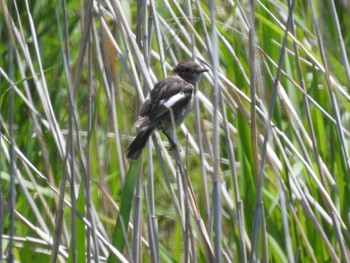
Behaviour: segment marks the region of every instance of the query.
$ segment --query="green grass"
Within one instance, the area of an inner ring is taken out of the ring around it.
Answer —
[[[0,6],[0,221],[1,259],[22,262],[83,262],[90,260],[105,262],[248,262],[350,262],[349,208],[350,142],[350,71],[348,59],[350,51],[349,6],[345,0],[336,1],[334,10],[331,2],[297,0],[291,12],[292,3],[282,1],[254,1],[254,8],[247,2],[215,1],[215,10],[205,1],[150,1],[149,5],[143,5],[142,1],[114,1],[70,2],[37,1],[1,1]],[[210,69],[199,82],[198,106],[176,132],[181,152],[170,151],[166,138],[156,132],[139,161],[131,162],[125,158],[125,149],[136,134],[135,121],[142,101],[157,80],[164,78],[179,60],[193,59]],[[286,33],[287,21],[291,13],[293,24]]]

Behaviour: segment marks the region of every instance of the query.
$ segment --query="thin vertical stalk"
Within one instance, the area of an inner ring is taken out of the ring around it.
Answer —
[[[213,119],[214,132],[213,145],[214,158],[213,191],[213,216],[214,240],[214,249],[216,260],[216,262],[221,263],[222,261],[221,244],[221,231],[222,211],[221,194],[221,182],[222,180],[220,172],[220,155],[219,118],[218,114],[219,109],[220,93],[218,79],[219,78],[218,73],[218,45],[217,32],[215,18],[215,13],[214,0],[210,0],[209,4],[210,14],[211,30],[212,56],[211,56],[213,75],[213,108],[214,112]]]
[[[305,81],[304,81],[302,72],[301,67],[300,59],[299,50],[295,41],[293,41],[293,46],[295,54],[295,60],[297,67],[297,72],[299,79],[299,83],[303,91],[303,103],[306,110],[305,111],[307,122],[310,132],[310,137],[312,141],[312,148],[313,152],[323,185],[324,183],[325,185],[324,174],[319,153],[319,151],[314,129],[312,122],[312,118],[310,112],[310,108],[309,101],[306,96],[307,92],[306,93]],[[294,17],[292,12],[292,16],[291,33],[295,36],[296,33],[295,30]],[[305,158],[309,159],[308,160],[308,164],[311,165],[311,161],[308,157],[308,155],[304,154]],[[291,6],[291,0],[289,0],[287,5]],[[304,149],[302,145],[299,142],[301,149]],[[290,252],[288,249],[288,254],[289,256]],[[305,152],[304,150],[303,153]]]
[[[153,219],[155,217],[152,210],[155,207],[150,207],[153,205],[150,203],[155,201],[150,199],[152,198],[151,193],[149,193],[149,184],[148,187],[144,187],[145,198],[146,202],[148,220],[149,234],[149,246],[151,262],[155,263],[159,262],[158,243],[158,238],[156,230],[157,230],[157,221]]]
[[[141,195],[142,197],[141,184],[141,173],[139,173],[136,184],[135,195],[134,214],[133,227],[133,242],[132,253],[133,259],[132,257],[133,262],[141,262],[141,234],[142,212],[141,214],[142,208],[142,200]]]
[[[210,217],[211,217],[209,203],[210,203],[208,191],[207,177],[207,173],[205,167],[203,140],[201,125],[201,116],[199,100],[197,94],[198,87],[195,87],[194,104],[195,120],[195,124],[196,132],[199,136],[198,137],[198,142],[199,154],[201,173],[201,178],[203,191],[204,199],[205,218],[209,221]],[[211,45],[210,40],[209,34],[208,34],[207,30],[203,16],[198,0],[195,0],[196,4],[200,17],[200,21],[203,29],[205,33],[204,33],[208,47]],[[211,52],[211,48],[208,48],[209,52]]]
[[[90,235],[88,234],[86,239],[88,244],[90,244],[90,239],[93,247],[93,256],[94,262],[98,262],[99,255],[98,242],[96,231],[96,225],[93,210],[94,212],[93,204],[91,198],[92,198],[91,193],[91,183],[92,179],[91,168],[92,163],[91,162],[91,153],[92,147],[91,142],[91,138],[93,130],[93,124],[94,100],[92,86],[92,76],[93,72],[92,67],[92,47],[91,42],[88,46],[88,95],[89,99],[88,112],[88,136],[87,134],[88,140],[87,152],[86,175],[86,187],[85,185],[86,193],[86,197],[87,215],[89,222],[90,220],[91,228],[89,231]],[[89,253],[87,253],[87,260],[90,261]],[[88,248],[91,246],[89,245]],[[89,252],[89,250],[86,251]]]
[[[263,211],[262,188],[262,183],[260,184],[262,180],[263,174],[259,174],[258,151],[256,119],[256,67],[255,48],[255,0],[250,0],[250,9],[249,41],[249,47],[250,69],[250,73],[251,107],[251,139],[253,156],[253,160],[256,183],[257,192],[256,201],[256,206],[253,229],[252,236],[252,250],[251,255],[250,262],[254,262],[258,261],[258,242],[259,230],[261,223]],[[265,239],[261,241],[265,244]],[[267,119],[266,123],[270,122]],[[266,129],[270,129],[267,126]],[[261,228],[264,228],[263,224]]]
[[[37,72],[34,68],[34,64],[30,57],[29,52],[27,48],[23,43],[19,43],[25,58],[28,64],[28,68],[30,69],[31,75],[34,80],[36,84],[36,90],[39,95],[42,105],[44,111],[51,131],[53,131],[52,134],[59,149],[62,159],[66,158],[66,144],[60,129],[51,103],[46,80],[39,48],[38,37],[34,23],[33,18],[30,11],[28,2],[29,1],[25,0],[26,8],[27,9],[28,23],[30,27],[32,37],[35,51],[35,54],[40,73],[39,77]],[[21,40],[18,41],[21,42]]]
[[[67,178],[68,174],[67,161],[67,155],[63,161],[63,166],[64,164],[59,191],[59,201],[58,201],[56,214],[55,221],[55,226],[53,238],[53,242],[51,252],[51,263],[56,263],[57,259],[60,243],[62,231],[63,217],[64,214],[63,209],[64,200],[66,185]],[[70,143],[68,140],[67,145]]]
[[[328,1],[330,5],[331,11],[332,16],[338,38],[338,42],[341,55],[342,59],[341,62],[343,63],[345,70],[345,71],[347,78],[348,84],[348,88],[350,85],[350,67],[349,62],[344,43],[343,37],[341,31],[338,17],[336,7],[335,8],[334,0],[329,0],[331,1]],[[348,90],[349,93],[349,88]]]
[[[69,180],[70,184],[71,208],[71,239],[70,243],[71,249],[71,262],[77,262],[76,239],[76,205],[75,182],[75,147],[74,149],[75,141],[74,136],[75,132],[74,125],[74,92],[71,88],[72,86],[69,78],[68,83],[69,104],[68,123],[68,137],[70,142],[67,146],[67,163],[69,163],[68,167],[70,168],[70,176]],[[69,46],[69,39],[67,11],[66,1],[62,0],[62,6],[64,22],[63,23],[64,32],[63,36],[64,40],[64,55],[67,62],[70,61]],[[66,73],[68,78],[70,76],[69,69],[70,68],[66,68]]]
[[[159,24],[158,14],[154,6],[154,0],[151,0],[150,3],[151,14],[153,17],[154,28],[156,37],[157,45],[158,45],[160,61],[163,77],[164,78],[166,77],[165,58],[165,54],[162,39],[163,41],[162,36],[160,28],[160,22]],[[150,49],[151,51],[151,47],[149,47]]]
[[[333,210],[331,213],[332,220],[334,223],[334,231],[339,243],[341,254],[342,252],[343,257],[342,262],[349,263],[350,261],[348,248],[346,246],[344,238],[342,234],[340,225],[336,214],[335,214]]]
[[[176,178],[178,193],[178,197],[181,209],[184,216],[185,224],[184,230],[182,228],[183,233],[183,237],[184,257],[184,262],[188,262],[189,257],[189,253],[188,222],[188,214],[187,197],[186,199],[187,191],[187,187],[184,180],[184,165],[181,159],[179,149],[178,147],[174,147],[173,151],[176,171]],[[171,136],[173,138],[174,142],[178,143],[178,140],[176,132],[176,128],[173,113],[170,108],[170,116],[173,129]]]
[[[314,24],[317,36],[318,44],[322,60],[324,67],[324,71],[327,87],[331,100],[333,110],[335,117],[336,123],[336,127],[338,131],[343,152],[343,155],[346,166],[348,172],[346,173],[350,178],[350,160],[348,152],[344,135],[343,127],[340,114],[337,100],[336,95],[334,91],[334,88],[331,82],[329,69],[322,38],[321,33],[319,29],[319,23],[316,16],[316,12],[315,7],[313,1],[310,1],[312,17],[312,20]],[[338,242],[342,248],[343,243],[342,237],[340,235],[336,235]],[[332,219],[335,226],[337,226],[339,222],[336,221],[340,220],[333,215]],[[345,262],[349,261],[349,258],[346,251],[343,255]],[[341,248],[341,252],[345,251]],[[335,213],[337,210],[331,212]]]
[[[250,90],[251,104],[250,102],[251,108],[251,139],[253,156],[254,166],[254,172],[257,180],[258,176],[259,167],[258,150],[258,134],[256,122],[256,97],[257,75],[256,77],[257,71],[257,60],[255,56],[256,52],[255,28],[255,0],[250,0],[250,6],[251,10],[250,15],[249,39],[249,49],[250,71]]]
[[[287,251],[288,258],[288,262],[293,263],[295,262],[294,259],[292,242],[291,241],[291,234],[289,228],[287,211],[286,206],[286,197],[285,193],[283,189],[283,186],[280,181],[278,181],[279,187],[278,194],[280,198],[280,203],[282,219],[283,229],[285,237],[285,244]]]
[[[5,208],[5,204],[6,204],[3,198],[2,176],[2,173],[0,173],[0,213],[0,247],[1,249],[2,248],[3,232],[4,222]],[[0,259],[4,258],[3,257],[3,252],[0,248]],[[0,149],[0,160],[3,160],[2,159],[2,152]],[[0,136],[0,147],[2,144],[2,136]],[[2,171],[2,162],[0,161],[0,171]],[[2,130],[2,126],[0,121],[0,130]],[[0,95],[2,90],[0,85]]]
[[[137,262],[141,262],[141,233],[142,215],[141,210],[142,212],[142,201],[141,178],[141,173],[139,173],[136,183],[134,199],[133,227],[132,242],[132,261],[136,263]],[[147,56],[145,56],[145,53],[148,53],[147,31],[144,29],[147,27],[146,2],[137,0],[137,11],[136,38],[136,42],[140,50],[142,50],[144,55],[145,63],[147,60]],[[137,109],[139,109],[139,103],[137,103]]]
[[[91,43],[89,43],[88,48],[88,60],[87,64],[88,68],[87,72],[88,76],[88,108],[87,123],[88,121],[87,128],[87,144],[86,167],[86,173],[83,174],[83,178],[86,204],[86,216],[91,225],[91,228],[86,228],[85,232],[87,241],[86,248],[86,262],[89,263],[91,262],[91,257],[94,257],[94,261],[98,263],[96,256],[98,252],[95,248],[96,248],[95,235],[92,235],[92,229],[94,228],[93,223],[92,213],[91,198],[91,146],[92,124],[92,113],[93,109],[92,94],[92,90],[91,83],[92,79],[91,50]],[[91,246],[93,245],[93,252]],[[93,253],[94,250],[97,253]]]
[[[321,33],[319,29],[318,20],[317,20],[315,7],[313,1],[310,1],[312,17],[313,23],[315,27],[317,38],[323,65],[324,67],[324,71],[327,87],[331,100],[332,106],[334,113],[336,122],[336,126],[338,131],[343,152],[344,160],[346,164],[347,174],[350,179],[350,160],[348,152],[344,135],[343,127],[341,119],[337,100],[336,95],[334,91],[334,88],[331,82],[329,69],[327,60],[324,47],[322,38]]]
[[[10,156],[10,185],[9,208],[10,213],[9,218],[9,230],[10,236],[8,254],[8,262],[14,262],[13,247],[14,249],[15,221],[15,207],[16,201],[15,203],[16,198],[15,185],[15,162],[14,141],[15,143],[14,136],[14,93],[12,84],[9,90],[9,126],[10,148],[9,152]],[[8,44],[8,74],[10,79],[13,79],[14,67],[13,62],[14,64],[14,50],[13,43],[9,37]]]
[[[59,192],[59,198],[56,215],[55,222],[55,228],[53,238],[53,244],[51,254],[51,261],[52,263],[57,261],[58,252],[62,233],[62,228],[64,212],[63,211],[64,199],[66,186],[67,176],[68,176],[70,181],[70,168],[69,161],[71,156],[68,151],[71,147],[70,145],[73,143],[72,139],[72,132],[70,138],[69,136],[67,142],[64,146],[67,148],[62,148],[61,152],[63,153],[63,171],[61,177],[60,187]],[[64,32],[61,32],[61,27],[59,23],[60,19],[57,19],[58,23],[58,30],[60,37],[61,42],[61,46],[63,57],[64,67],[68,86],[71,86],[71,78],[69,68],[69,57],[68,40],[67,17],[64,11]],[[58,3],[57,1],[56,12],[56,17],[59,18],[58,9]],[[65,11],[65,4],[64,0],[62,2],[62,9]],[[74,184],[71,186],[72,190],[75,189]],[[72,96],[69,96],[70,101]],[[73,195],[75,199],[75,194],[73,194]],[[69,91],[72,89],[68,89]],[[54,114],[53,117],[54,120]],[[74,213],[75,216],[75,210]]]
[[[242,208],[242,201],[240,198],[238,182],[236,167],[235,162],[235,155],[233,143],[229,132],[227,116],[226,112],[224,99],[221,96],[221,105],[223,117],[224,129],[228,154],[229,161],[231,169],[231,173],[233,185],[234,199],[236,203],[238,227],[240,243],[241,261],[239,261],[243,263],[247,262],[246,248],[245,239],[245,234],[243,217]]]
[[[71,174],[70,179],[70,186],[71,208],[71,240],[70,244],[71,248],[71,261],[73,262],[77,262],[77,258],[76,243],[77,239],[76,226],[76,205],[75,184],[75,176],[74,167],[75,163],[74,136],[74,132],[75,130],[73,126],[72,105],[70,101],[69,109],[70,107],[69,114],[69,134],[71,137],[70,144],[66,145],[70,147],[69,148],[67,152],[70,155],[67,161],[70,163]]]
[[[293,0],[291,7],[289,9],[288,18],[284,36],[282,45],[278,60],[278,64],[276,76],[274,80],[272,94],[270,99],[268,111],[268,115],[265,121],[265,131],[263,143],[260,153],[260,159],[259,169],[257,189],[256,200],[256,210],[254,218],[253,228],[252,249],[252,253],[250,261],[254,262],[258,260],[258,246],[259,232],[258,230],[262,224],[263,209],[263,205],[262,194],[264,182],[264,166],[267,149],[267,143],[271,133],[271,121],[274,110],[276,104],[276,100],[278,92],[279,79],[281,74],[283,61],[285,52],[285,45],[286,47],[288,33],[291,26],[292,19],[292,15],[294,8],[295,0]],[[263,240],[264,243],[267,240]]]

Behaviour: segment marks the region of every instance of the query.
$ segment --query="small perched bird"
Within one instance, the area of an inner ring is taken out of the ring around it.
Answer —
[[[136,123],[136,126],[139,130],[137,136],[126,150],[127,158],[136,160],[139,156],[144,148],[149,137],[155,129],[161,130],[167,137],[172,145],[175,146],[175,144],[171,137],[167,132],[173,128],[171,118],[171,114],[173,114],[174,121],[176,126],[180,125],[192,109],[195,87],[202,73],[209,71],[203,68],[199,65],[191,61],[182,61],[171,71],[171,75],[164,79],[156,83],[154,87],[142,105],[141,108],[139,117]]]

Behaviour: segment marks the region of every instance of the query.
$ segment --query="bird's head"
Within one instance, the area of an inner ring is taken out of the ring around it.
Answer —
[[[192,61],[182,61],[171,71],[171,75],[176,75],[178,76],[187,82],[192,83],[190,84],[195,85],[199,78],[202,73],[209,71],[209,70],[202,67],[196,63]]]

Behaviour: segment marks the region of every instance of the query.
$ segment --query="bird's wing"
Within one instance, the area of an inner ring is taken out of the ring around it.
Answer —
[[[169,109],[171,109],[175,112],[185,106],[188,102],[191,97],[194,90],[193,86],[189,83],[182,80],[182,79],[173,77],[169,77],[157,83],[154,87],[149,96],[145,101],[141,108],[140,115],[141,116],[139,124],[140,128],[148,126],[151,123],[155,123],[162,118],[165,114],[169,113]]]
[[[152,109],[149,113],[148,117],[151,121],[156,122],[161,119],[164,115],[169,113],[170,109],[172,110],[174,114],[175,114],[186,106],[189,102],[192,96],[192,92],[193,90],[192,89],[187,92],[184,92],[178,93],[169,98],[162,101]]]
[[[177,77],[172,76],[156,83],[150,94],[150,99],[154,102],[165,100],[181,92],[182,91],[191,91],[193,90],[193,86],[179,77]]]
[[[141,107],[140,112],[140,117],[145,117],[151,114],[157,108],[161,105],[166,103],[165,106],[170,107],[175,105],[183,99],[186,100],[187,96],[192,94],[194,88],[190,83],[186,82],[180,78],[176,77],[169,77],[165,79],[156,83],[154,87],[151,91],[149,95]],[[179,95],[181,94],[186,94],[186,96]]]

